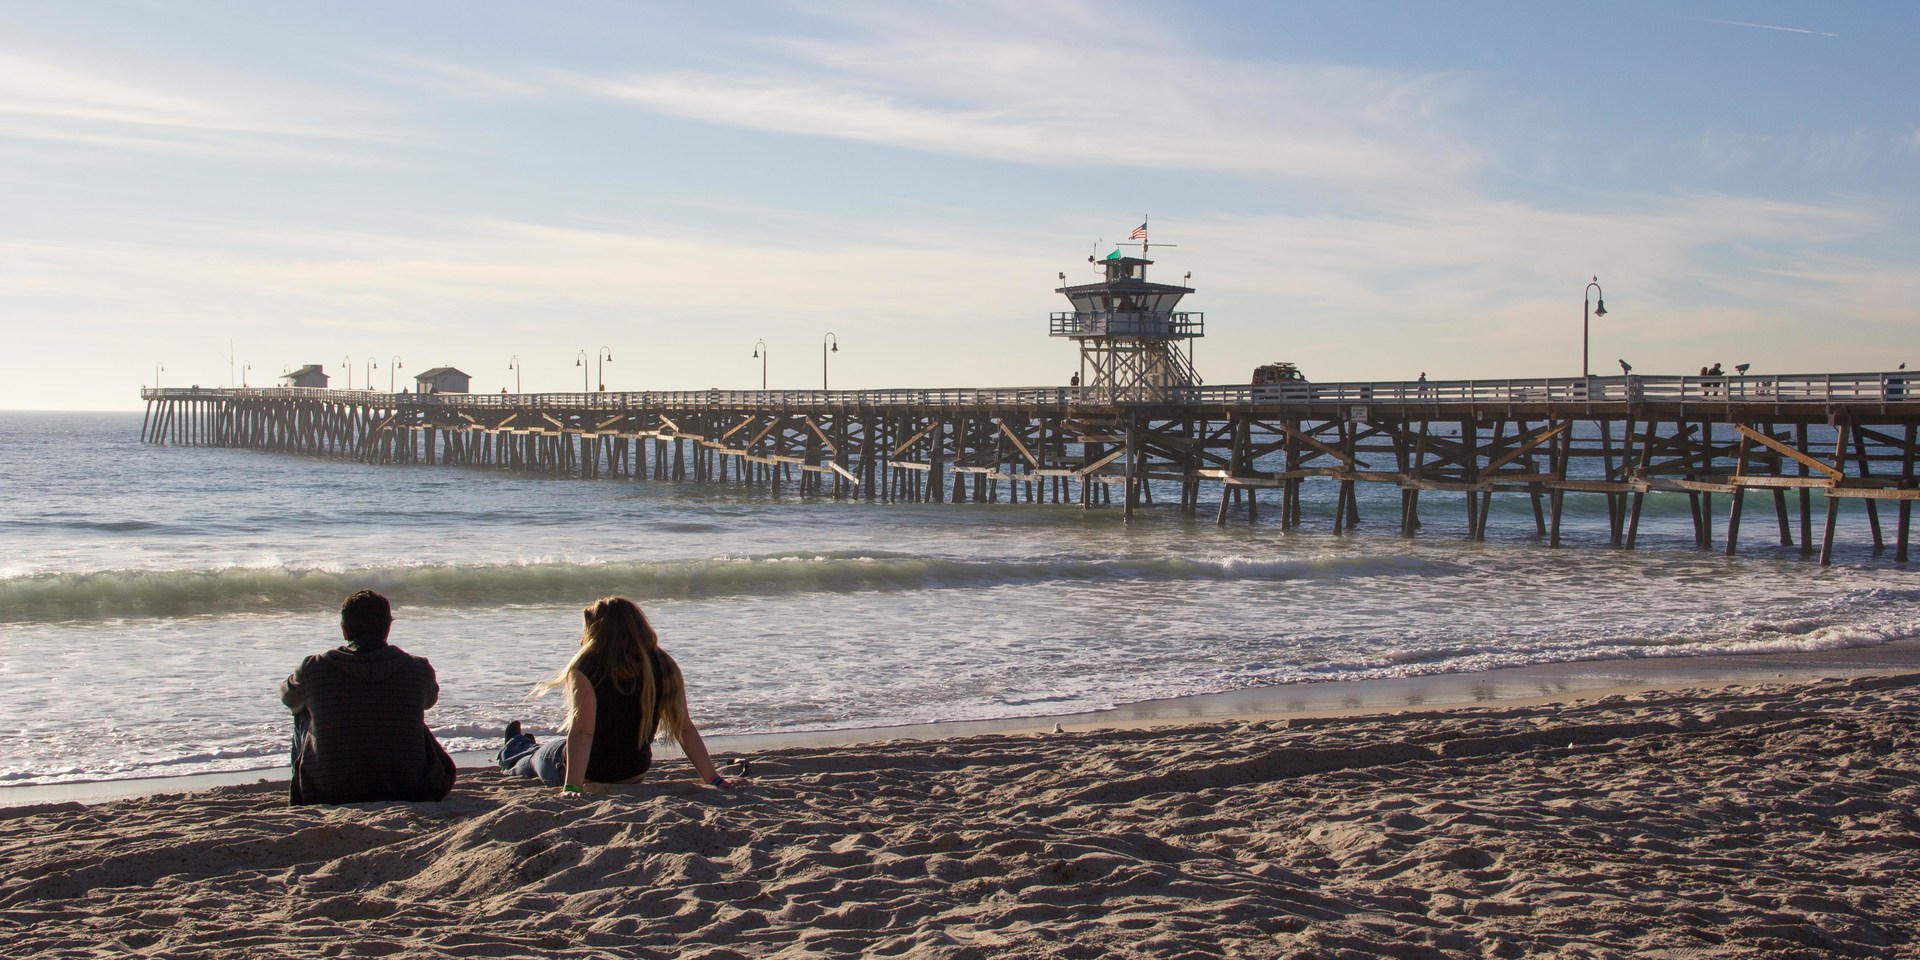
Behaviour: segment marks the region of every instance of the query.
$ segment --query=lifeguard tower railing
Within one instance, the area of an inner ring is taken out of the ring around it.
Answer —
[[[1190,338],[1204,336],[1204,314],[1200,312],[1155,313],[1143,311],[1069,311],[1051,313],[1049,335],[1055,337],[1105,337]]]

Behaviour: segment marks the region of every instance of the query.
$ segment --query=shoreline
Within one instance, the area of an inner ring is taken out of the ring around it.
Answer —
[[[1252,721],[1388,715],[1410,711],[1447,711],[1489,706],[1521,707],[1576,702],[1638,692],[1835,679],[1920,672],[1919,637],[1870,646],[1813,651],[1570,661],[1473,672],[1376,679],[1313,681],[1145,701],[1080,713],[774,733],[719,735],[705,737],[714,756],[791,748],[819,748],[1053,731],[1082,732],[1097,729],[1138,729],[1227,720]],[[287,767],[277,766],[224,772],[0,787],[0,810],[54,803],[101,803],[130,798],[192,793],[223,786],[287,783]],[[453,753],[463,776],[492,769],[488,752]]]

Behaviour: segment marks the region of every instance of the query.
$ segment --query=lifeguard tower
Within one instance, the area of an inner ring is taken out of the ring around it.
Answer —
[[[1104,269],[1104,279],[1094,283],[1063,286],[1055,290],[1068,298],[1075,309],[1051,314],[1050,336],[1071,338],[1079,343],[1081,356],[1082,403],[1145,403],[1173,401],[1176,389],[1200,383],[1192,361],[1192,340],[1204,335],[1204,314],[1197,312],[1181,312],[1176,309],[1183,296],[1195,292],[1187,286],[1147,282],[1146,269],[1150,264],[1144,226],[1133,234],[1141,244],[1141,257],[1123,256],[1117,248],[1103,260],[1088,257]]]

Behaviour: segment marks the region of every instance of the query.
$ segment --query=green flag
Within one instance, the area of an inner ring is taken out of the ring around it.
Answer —
[[[1116,249],[1103,259],[1109,260],[1120,259],[1122,256],[1122,252]]]

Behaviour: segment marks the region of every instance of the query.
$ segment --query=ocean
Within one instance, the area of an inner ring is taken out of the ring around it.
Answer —
[[[491,750],[506,719],[550,731],[562,709],[557,695],[529,703],[528,688],[560,669],[578,643],[581,605],[611,593],[638,599],[688,676],[693,716],[707,734],[772,733],[1077,713],[1155,699],[1310,681],[1412,676],[1564,661],[1838,649],[1920,636],[1920,585],[1887,554],[1873,554],[1862,508],[1847,504],[1830,569],[1776,544],[1770,499],[1752,499],[1739,558],[1694,549],[1686,498],[1649,495],[1636,552],[1608,549],[1603,498],[1569,494],[1561,550],[1540,543],[1524,495],[1496,495],[1486,543],[1468,543],[1462,498],[1428,494],[1417,539],[1397,536],[1397,489],[1362,484],[1358,532],[1331,534],[1332,483],[1306,487],[1306,528],[1281,532],[1276,494],[1255,522],[1179,512],[1171,489],[1127,523],[1118,509],[1036,504],[885,504],[671,482],[559,479],[458,467],[374,466],[236,450],[141,445],[139,414],[0,413],[0,787],[281,767],[291,727],[276,688],[302,657],[338,644],[337,604],[351,590],[377,588],[395,602],[394,643],[435,663],[443,693],[427,719],[452,750]]]

